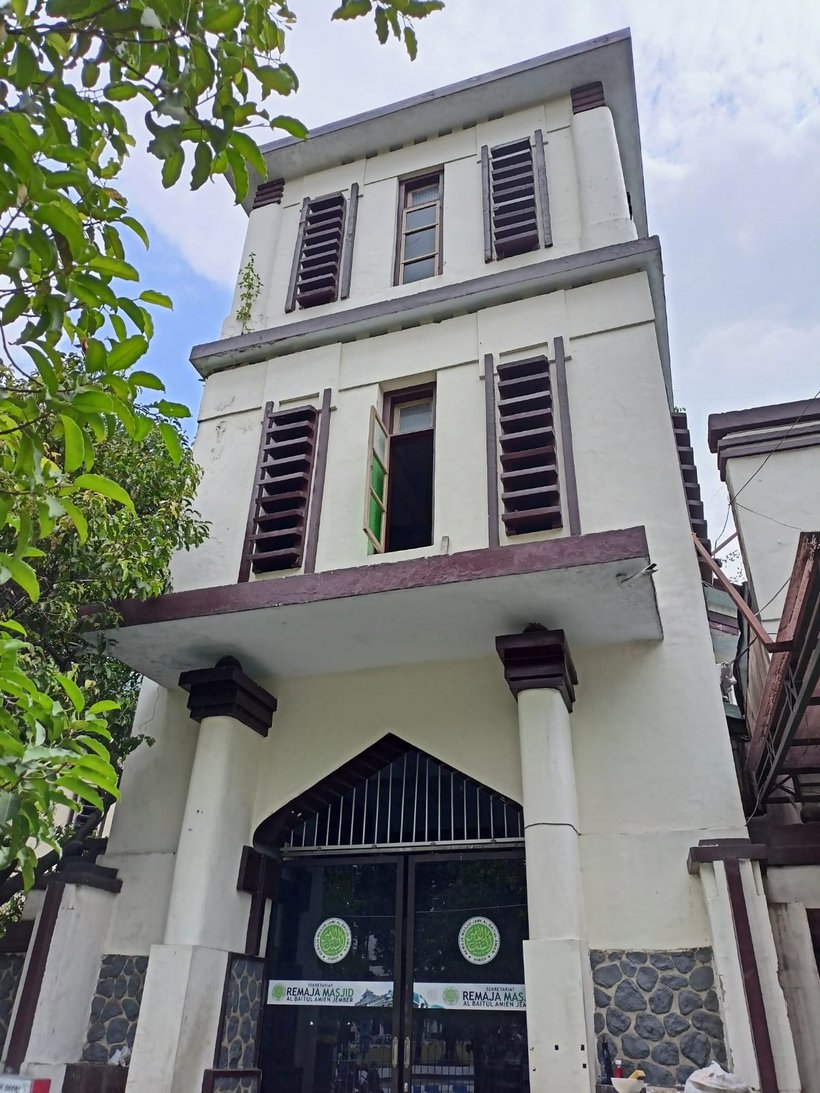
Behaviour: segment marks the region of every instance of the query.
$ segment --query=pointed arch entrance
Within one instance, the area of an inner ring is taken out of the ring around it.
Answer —
[[[527,937],[527,907],[521,806],[394,736],[387,736],[268,818],[256,831],[256,845],[282,855],[278,902],[272,909],[266,956],[266,1001],[260,1057],[263,1093],[527,1093],[528,1076],[522,941]]]

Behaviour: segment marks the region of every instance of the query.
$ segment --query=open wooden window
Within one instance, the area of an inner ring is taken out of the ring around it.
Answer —
[[[442,266],[442,209],[443,171],[438,171],[422,177],[400,181],[399,213],[400,217],[395,282],[401,284],[414,282],[440,273]]]
[[[383,553],[428,546],[433,540],[434,415],[435,389],[430,385],[391,393],[385,396],[384,420],[372,406],[368,445],[368,475],[365,494],[364,529],[373,551]]]
[[[484,214],[485,260],[500,259],[538,249],[541,245],[550,246],[552,241],[543,139],[542,132],[537,130],[534,143],[528,137],[491,148],[484,146],[481,153]]]
[[[349,203],[341,192],[314,199],[306,198],[303,203],[285,310],[292,311],[297,307],[306,308],[346,298],[349,293],[358,193],[358,183],[351,186]]]
[[[557,448],[553,417],[553,403],[548,360],[543,356],[498,365],[498,401],[503,520],[507,534],[512,535],[560,528],[562,524]]]

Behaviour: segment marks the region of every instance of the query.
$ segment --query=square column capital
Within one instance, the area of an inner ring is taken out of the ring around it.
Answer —
[[[200,723],[206,717],[222,716],[231,717],[263,736],[267,736],[277,704],[277,699],[243,672],[240,662],[231,657],[224,657],[212,668],[184,671],[179,678],[179,686],[189,692],[188,707],[192,719]]]
[[[578,679],[563,630],[549,630],[536,625],[526,627],[522,633],[496,637],[496,649],[503,665],[505,678],[513,696],[517,699],[521,691],[533,689],[554,689],[561,693],[568,710],[572,711]]]

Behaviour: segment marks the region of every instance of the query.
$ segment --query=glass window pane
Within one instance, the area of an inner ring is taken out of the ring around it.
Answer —
[[[439,199],[440,193],[440,179],[436,178],[433,182],[428,181],[413,188],[408,187],[406,193],[406,207],[425,204]]]
[[[408,211],[405,221],[406,230],[412,230],[435,224],[437,210],[433,204],[419,209]]]
[[[405,242],[404,255],[405,259],[410,259],[430,255],[435,252],[435,239],[436,233],[435,228],[426,228],[419,231],[406,235]]]
[[[411,283],[434,275],[435,271],[435,258],[431,257],[410,263],[404,267],[403,274],[403,283]]]
[[[432,428],[433,421],[432,400],[401,405],[396,408],[397,418],[397,425],[396,432],[403,433]]]

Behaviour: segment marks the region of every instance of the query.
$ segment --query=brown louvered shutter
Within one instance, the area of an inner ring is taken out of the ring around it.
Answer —
[[[553,407],[548,360],[544,356],[498,365],[498,395],[499,431],[503,514],[502,518],[508,535],[561,528],[562,524],[556,440],[553,419]]]
[[[268,180],[259,184],[254,194],[252,209],[256,209],[272,203],[280,204],[283,198],[285,182],[283,178]]]
[[[346,209],[346,199],[341,193],[314,199],[305,199],[286,310],[293,310],[295,305],[306,308],[338,300]]]
[[[536,183],[530,138],[494,147],[489,152],[489,167],[491,199],[492,236],[496,257],[502,258],[536,249],[540,246],[536,193]]]
[[[306,529],[309,493],[315,452],[318,412],[312,405],[275,411],[269,403],[265,415],[256,480],[247,532],[240,580],[246,580],[250,572],[259,573],[295,568],[301,565]]]

